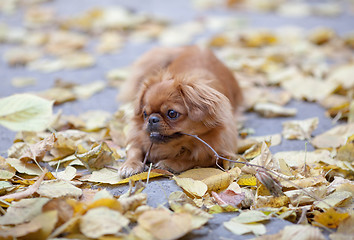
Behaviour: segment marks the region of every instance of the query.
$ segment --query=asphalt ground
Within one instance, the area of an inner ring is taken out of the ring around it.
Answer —
[[[334,17],[320,17],[312,16],[301,18],[286,17],[267,13],[243,12],[221,8],[200,11],[193,8],[189,0],[166,1],[162,0],[134,0],[130,1],[116,0],[85,0],[79,1],[61,0],[47,3],[44,5],[53,6],[60,17],[71,16],[85,11],[94,7],[107,7],[117,5],[126,7],[134,11],[152,14],[169,20],[174,23],[181,23],[208,16],[236,16],[245,20],[250,27],[274,29],[284,26],[292,25],[304,28],[308,30],[323,26],[331,27],[340,35],[353,31],[354,17],[345,11],[341,15]],[[148,43],[127,43],[121,51],[117,54],[97,56],[95,66],[86,69],[57,71],[52,73],[44,73],[37,71],[30,71],[23,67],[9,67],[4,60],[0,58],[0,97],[5,97],[17,93],[41,91],[52,87],[56,79],[62,79],[80,84],[92,82],[98,80],[104,80],[106,72],[112,69],[129,65],[140,55],[158,43],[149,41]],[[86,100],[79,100],[62,104],[55,107],[54,111],[62,110],[63,114],[76,115],[91,110],[104,110],[114,113],[119,107],[120,103],[116,101],[117,89],[113,88],[105,88],[103,91]],[[254,237],[250,235],[237,237],[223,227],[222,223],[235,215],[228,213],[226,214],[217,214],[206,226],[187,235],[182,239],[248,239]],[[319,125],[313,135],[317,135],[333,127],[332,121],[325,116],[324,109],[315,103],[293,101],[287,106],[296,108],[298,112],[296,116],[285,120],[319,117]],[[254,129],[257,136],[281,133],[283,118],[263,118],[254,113],[245,113],[246,119],[245,126]],[[157,206],[161,204],[166,204],[169,193],[181,189],[171,180],[163,179],[149,183],[144,191],[148,194],[148,205]],[[283,140],[281,144],[270,149],[273,154],[280,151],[305,150],[305,141]],[[15,133],[0,126],[0,155],[6,157],[6,150],[11,146]],[[16,28],[21,26],[23,21],[23,8],[11,15],[0,14],[0,21]],[[39,81],[36,85],[23,88],[16,88],[11,85],[11,78],[19,76],[34,77]],[[267,225],[267,234],[276,233],[290,223],[279,219],[273,219]],[[110,187],[112,193],[119,194],[125,191],[126,187]],[[11,46],[4,44],[0,44],[0,56]],[[205,32],[200,35],[206,36],[213,34],[212,32]],[[312,150],[312,145],[307,145],[308,150]]]

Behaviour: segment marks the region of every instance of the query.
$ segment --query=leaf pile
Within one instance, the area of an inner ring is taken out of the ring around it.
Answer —
[[[133,12],[121,7],[90,9],[76,16],[63,18],[57,15],[54,9],[33,0],[0,3],[0,11],[9,14],[20,9],[25,12],[23,27],[13,28],[5,24],[0,24],[0,43],[10,46],[3,56],[9,67],[19,66],[46,73],[59,70],[91,67],[96,63],[95,54],[118,54],[127,42],[156,41],[160,44],[173,46],[188,44],[199,34],[212,28],[219,33],[200,41],[213,49],[235,74],[245,92],[245,112],[257,112],[261,117],[270,118],[281,117],[290,119],[283,122],[283,132],[267,136],[252,136],[252,130],[240,125],[239,158],[229,163],[225,171],[215,168],[192,169],[177,175],[158,169],[152,169],[124,180],[118,177],[116,170],[125,158],[124,145],[128,124],[126,115],[131,114],[132,106],[124,106],[114,114],[102,111],[89,111],[79,115],[65,115],[60,111],[53,115],[52,106],[79,99],[84,100],[101,91],[108,85],[118,87],[129,74],[129,68],[112,69],[106,73],[107,81],[99,81],[80,85],[60,80],[55,81],[53,88],[35,94],[19,94],[0,99],[0,125],[18,132],[5,157],[0,157],[0,239],[36,239],[59,238],[102,239],[176,239],[204,226],[215,214],[229,212],[236,215],[221,225],[235,235],[254,234],[260,239],[325,239],[322,230],[331,229],[330,239],[341,239],[353,236],[354,152],[354,93],[353,36],[338,36],[332,29],[324,28],[307,31],[296,28],[284,28],[280,30],[264,30],[248,28],[237,18],[217,18],[213,17],[172,25],[153,16]],[[283,1],[217,1],[232,8],[256,9],[294,16],[306,9],[305,14],[333,15],[342,11],[327,10],[336,5],[300,5],[299,1],[279,4]],[[315,102],[325,107],[327,116],[333,119],[333,128],[314,136],[315,131],[320,123],[319,117],[297,120],[292,119],[299,111],[286,105],[293,100]],[[168,195],[168,206],[152,207],[147,204],[148,192],[143,181],[160,177],[170,177],[182,189]],[[283,139],[308,141],[314,147],[315,151],[285,151],[271,154],[270,147],[281,144]],[[266,235],[268,222],[275,218],[284,219],[297,224],[286,227],[275,235]],[[36,83],[33,79],[19,76],[11,80],[15,87],[21,87]],[[106,189],[129,183],[128,192],[114,196]],[[193,2],[201,8],[202,0]]]

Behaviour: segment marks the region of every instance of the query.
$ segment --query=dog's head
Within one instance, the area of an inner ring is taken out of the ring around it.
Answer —
[[[181,137],[184,133],[200,135],[210,131],[210,129],[222,126],[231,111],[231,106],[229,100],[225,96],[208,85],[208,80],[199,78],[198,74],[185,76],[181,75],[173,76],[167,70],[145,81],[140,91],[135,111],[136,117],[140,119],[143,124],[143,130],[149,135],[150,139],[153,143],[165,143]]]

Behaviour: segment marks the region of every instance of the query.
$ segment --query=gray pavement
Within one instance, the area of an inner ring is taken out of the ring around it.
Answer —
[[[166,18],[175,23],[180,23],[205,16],[230,16],[235,15],[245,19],[251,27],[272,29],[283,26],[292,25],[310,29],[322,26],[332,27],[338,34],[344,34],[353,30],[354,17],[345,12],[337,17],[326,18],[322,17],[288,18],[267,13],[252,13],[238,12],[219,8],[202,12],[194,9],[189,0],[176,0],[172,1],[156,0],[133,0],[129,1],[119,0],[83,0],[79,1],[57,0],[45,4],[50,6],[54,6],[60,16],[68,16],[82,12],[95,6],[105,7],[106,6],[121,5],[138,12],[153,14],[162,18]],[[0,97],[10,96],[15,93],[40,91],[52,87],[55,80],[59,78],[77,83],[86,83],[105,79],[105,75],[108,70],[129,65],[141,54],[156,44],[156,42],[142,44],[128,43],[118,54],[98,56],[96,65],[91,68],[76,70],[67,70],[50,73],[43,73],[36,71],[29,71],[22,67],[9,67],[2,58],[0,61]],[[67,103],[55,107],[55,112],[62,108],[64,114],[71,114],[76,115],[85,111],[99,109],[114,112],[118,109],[119,103],[115,101],[117,90],[113,88],[108,88],[87,100],[81,100]],[[223,228],[222,223],[235,215],[233,214],[217,214],[206,226],[187,235],[182,239],[246,239],[253,237],[250,235],[238,237]],[[324,109],[314,103],[308,103],[293,101],[288,106],[297,108],[298,114],[293,118],[286,118],[286,120],[295,119],[304,119],[312,117],[320,117],[319,125],[314,134],[319,134],[332,127],[331,121],[324,116]],[[180,189],[173,181],[164,179],[151,182],[144,191],[148,193],[148,204],[154,206],[167,203],[166,195]],[[282,128],[281,124],[285,118],[265,119],[254,113],[247,113],[246,127],[255,128],[255,135],[264,135],[280,133]],[[6,151],[11,145],[15,133],[0,126],[0,156],[6,156]],[[279,151],[300,150],[305,150],[305,141],[291,141],[283,140],[280,145],[271,148],[272,154]],[[19,76],[24,76],[37,78],[39,83],[34,86],[23,88],[16,88],[11,85],[10,80]],[[0,15],[0,21],[16,27],[20,26],[23,19],[23,11],[21,10],[13,15]],[[274,219],[267,226],[267,233],[276,233],[290,222]],[[121,187],[108,187],[113,193],[120,194],[127,189],[125,185]],[[10,47],[0,43],[0,56]],[[310,145],[307,150],[312,150]],[[212,34],[208,32],[202,35]]]

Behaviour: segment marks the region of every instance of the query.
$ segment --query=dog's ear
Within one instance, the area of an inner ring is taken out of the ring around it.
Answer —
[[[227,116],[231,113],[231,105],[228,98],[224,95],[216,90],[208,86],[206,82],[197,81],[192,83],[181,83],[178,85],[183,100],[187,108],[189,118],[195,121],[199,121],[203,122],[206,126],[215,127],[222,124]]]

